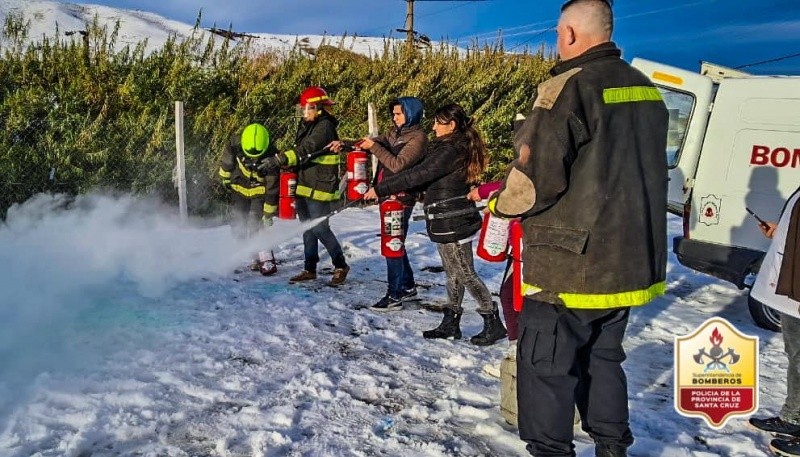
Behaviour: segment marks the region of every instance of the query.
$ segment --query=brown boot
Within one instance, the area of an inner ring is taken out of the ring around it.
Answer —
[[[337,286],[343,284],[345,281],[349,271],[350,271],[350,266],[346,266],[342,268],[336,268],[333,272],[333,276],[330,283],[331,286]]]
[[[306,271],[308,270],[304,270],[297,275],[290,278],[289,281],[290,284],[293,283],[306,281],[313,280],[317,278],[316,272]]]

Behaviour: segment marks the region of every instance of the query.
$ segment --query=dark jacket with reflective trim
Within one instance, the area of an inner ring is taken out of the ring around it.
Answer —
[[[385,179],[374,187],[378,196],[383,197],[406,190],[420,190],[425,192],[424,204],[426,208],[435,203],[439,203],[434,209],[426,210],[428,214],[444,216],[431,219],[426,218],[427,230],[431,241],[439,243],[451,243],[472,237],[481,227],[481,219],[474,202],[465,199],[471,188],[467,183],[467,168],[469,153],[467,136],[457,132],[449,135],[435,138],[428,143],[428,150],[421,161],[414,166]],[[445,216],[450,213],[463,211],[467,213],[449,217]],[[465,198],[440,203],[444,200],[460,196]]]
[[[297,167],[298,177],[297,183],[298,189],[298,195],[307,197],[317,200],[329,201],[339,199],[339,153],[315,155],[332,141],[339,139],[336,128],[339,122],[327,111],[323,111],[313,122],[300,121],[296,135],[294,152],[298,163]],[[311,188],[311,195],[303,195],[301,187]]]
[[[534,108],[515,137],[515,149],[518,155],[497,197],[489,205],[500,216],[522,216],[524,229],[523,282],[545,291],[540,297],[573,295],[577,302],[591,294],[598,298],[594,304],[579,307],[608,308],[643,304],[663,292],[666,264],[666,200],[667,182],[666,145],[668,114],[659,92],[643,74],[622,60],[614,43],[604,43],[575,58],[561,63],[552,70],[553,77],[539,86]]]
[[[250,158],[245,155],[241,147],[240,137],[235,135],[229,141],[224,148],[221,160],[219,174],[223,181],[229,180],[231,190],[247,198],[261,198],[265,200],[264,213],[277,213],[278,191],[278,180],[279,170],[275,168],[270,169],[265,172],[258,171],[257,167],[268,157],[274,156],[279,152],[271,142],[264,154],[257,158]]]

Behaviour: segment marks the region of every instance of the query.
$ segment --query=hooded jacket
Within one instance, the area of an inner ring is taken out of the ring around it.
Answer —
[[[642,305],[664,292],[666,264],[666,202],[667,180],[666,145],[668,114],[660,93],[646,76],[622,60],[620,51],[612,42],[593,47],[578,57],[563,62],[552,69],[552,78],[539,85],[534,108],[514,138],[518,155],[501,189],[489,203],[490,210],[497,215],[507,217],[521,216],[524,234],[523,261],[524,292],[537,295],[538,299],[577,308],[609,308]]]
[[[401,107],[407,121],[401,126],[392,128],[388,132],[373,139],[374,144],[369,150],[378,160],[378,166],[372,183],[373,187],[380,182],[418,163],[422,158],[427,146],[427,136],[423,131],[420,124],[423,116],[423,104],[417,97],[401,97],[390,104],[391,108],[397,104]],[[413,206],[416,202],[416,194],[402,191],[398,195],[398,199],[406,206]]]
[[[413,167],[385,179],[374,187],[378,196],[385,197],[406,190],[421,190],[425,192],[424,202],[426,209],[426,227],[431,241],[438,243],[452,243],[472,237],[481,227],[481,218],[474,203],[466,198],[471,186],[467,182],[467,168],[469,157],[469,139],[459,131],[451,134],[435,138],[428,143],[428,151],[420,162]],[[446,216],[456,212],[456,216]]]

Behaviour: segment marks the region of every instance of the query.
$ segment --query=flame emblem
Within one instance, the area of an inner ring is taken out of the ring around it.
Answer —
[[[716,327],[715,327],[710,338],[709,339],[711,343],[714,346],[720,346],[723,340],[722,334],[720,333]]]

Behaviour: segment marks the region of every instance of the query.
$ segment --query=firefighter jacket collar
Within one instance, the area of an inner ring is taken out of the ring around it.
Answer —
[[[607,57],[612,57],[621,58],[621,50],[612,42],[606,42],[593,47],[582,54],[569,60],[563,61],[554,66],[550,71],[551,76],[556,76],[572,69],[580,67],[587,62],[600,58]]]

